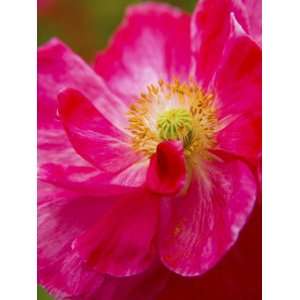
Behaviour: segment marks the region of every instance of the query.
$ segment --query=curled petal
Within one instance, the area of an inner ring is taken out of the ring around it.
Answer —
[[[147,187],[152,191],[156,193],[163,194],[173,194],[179,192],[183,187],[185,183],[186,177],[186,171],[184,155],[184,151],[182,143],[178,141],[165,141],[160,143],[157,147],[157,151],[151,158],[150,163],[147,174],[146,183]]]
[[[67,89],[59,94],[59,112],[69,138],[73,146],[80,155],[92,164],[101,169],[110,172],[116,172],[127,167],[138,160],[138,156],[133,152],[129,144],[128,137],[120,131],[104,118],[98,110],[79,92],[73,89]]]

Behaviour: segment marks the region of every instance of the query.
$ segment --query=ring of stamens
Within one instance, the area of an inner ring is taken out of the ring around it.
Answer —
[[[128,114],[129,127],[132,137],[132,146],[135,151],[140,152],[147,156],[151,156],[156,150],[157,145],[164,140],[182,140],[186,157],[199,153],[203,155],[207,155],[207,150],[215,147],[215,134],[217,130],[218,122],[213,95],[205,92],[193,81],[183,82],[173,79],[169,84],[161,79],[157,85],[149,85],[147,88],[147,93],[143,93],[130,108]]]

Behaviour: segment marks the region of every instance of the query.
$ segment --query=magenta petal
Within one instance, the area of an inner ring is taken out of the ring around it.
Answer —
[[[156,153],[151,157],[149,168],[147,174],[146,184],[148,188],[152,191],[156,193],[163,194],[173,194],[179,192],[182,187],[184,186],[186,177],[186,171],[184,155],[184,151],[182,143],[178,141],[165,141],[160,143],[157,147]]]
[[[254,176],[245,163],[231,157],[227,157],[223,156],[215,160],[207,162],[207,166],[203,164],[196,174],[195,173],[190,187],[186,195],[178,197],[174,199],[164,199],[162,203],[162,228],[160,250],[161,260],[169,269],[179,274],[186,276],[194,276],[202,274],[214,266],[224,255],[237,239],[240,231],[244,225],[254,205],[256,198],[256,181]]]
[[[126,114],[127,108],[120,99],[113,95],[106,86],[104,82],[80,57],[73,53],[70,49],[57,39],[53,39],[38,49],[38,122],[40,127],[47,126],[53,115],[55,115],[57,110],[57,96],[59,92],[66,88],[76,88],[93,102],[94,106],[111,122],[121,130],[125,128],[127,123]]]
[[[89,191],[89,194],[93,193],[98,189],[99,183],[103,181],[103,174],[97,169],[85,160],[75,151],[70,142],[61,124],[60,127],[54,128],[42,128],[38,129],[38,178],[43,181],[54,184],[58,186],[70,189],[85,189]],[[101,175],[101,181],[98,180]]]
[[[261,155],[262,143],[262,120],[261,113],[257,112],[258,113],[252,113],[243,114],[238,117],[230,123],[223,129],[218,132],[217,137],[218,148],[223,149],[230,152],[241,156],[249,160],[253,165],[257,165],[258,156]]]
[[[66,184],[70,181],[77,184],[97,175],[99,171],[82,158],[73,148],[58,117],[57,110],[58,105],[57,98],[57,93],[64,84],[74,85],[76,75],[72,74],[77,65],[69,63],[73,59],[79,59],[57,40],[52,40],[49,44],[40,48],[38,52],[38,120],[38,174],[39,178],[45,181],[58,183],[62,181]],[[66,68],[59,68],[64,65],[62,57],[58,57],[58,53],[65,54],[69,57],[66,65],[70,64],[70,74],[64,74]],[[88,84],[83,85],[77,85],[89,94]],[[80,63],[82,70],[84,62]],[[49,64],[53,61],[54,65]],[[62,60],[59,64],[58,60]]]
[[[203,87],[207,87],[220,61],[224,47],[226,41],[230,30],[230,18],[231,0],[226,0],[222,1],[216,0],[204,0],[198,2],[197,6],[193,14],[191,28],[192,40],[191,40],[194,59],[196,69],[195,72],[196,79],[200,82]]]
[[[159,213],[159,198],[144,191],[138,190],[136,192],[126,195],[102,218],[90,229],[74,241],[74,250],[78,251],[85,261],[88,266],[100,272],[116,276],[130,276],[144,271],[152,265],[156,257],[157,258],[156,237]]]
[[[218,143],[221,148],[255,161],[261,150],[261,92],[262,88],[261,49],[252,39],[243,32],[232,16],[232,33],[224,52],[224,57],[216,76],[214,83],[217,95],[220,117],[226,119],[224,128],[218,133]]]
[[[190,66],[190,17],[183,12],[166,4],[150,3],[145,3],[138,5],[129,7],[126,13],[125,19],[112,39],[108,49],[98,55],[96,60],[95,67],[96,72],[104,78],[111,89],[129,104],[142,92],[145,92],[146,86],[152,83],[157,83],[160,79],[169,80],[173,76],[177,76],[185,79],[188,77]]]
[[[179,275],[173,273],[165,288],[155,300],[180,300],[184,299],[193,300],[262,300],[261,289],[261,273],[261,209],[257,202],[247,223],[241,232],[238,240],[218,265],[208,272],[200,276],[191,278],[187,277],[185,278]]]
[[[232,0],[236,4],[235,7],[234,12],[236,16],[238,21],[242,24],[247,33],[253,37],[259,45],[261,45],[262,39],[262,0]]]
[[[123,170],[117,174],[115,174],[111,181],[112,184],[120,185],[124,186],[137,187],[144,185],[144,184],[146,180],[146,176],[149,163],[148,159],[144,160],[141,160],[133,164],[127,168]]]
[[[214,81],[214,87],[216,91],[222,116],[237,113],[243,113],[249,111],[254,113],[261,110],[262,71],[262,50],[241,28],[234,17],[233,15],[231,18],[231,35],[225,48],[223,58]]]
[[[58,299],[65,299],[65,297],[78,296],[83,294],[88,296],[101,286],[103,279],[102,275],[86,268],[82,262],[81,258],[71,248],[71,244],[74,239],[91,225],[100,216],[111,206],[111,202],[83,196],[79,194],[47,184],[40,182],[38,186],[38,282]]]
[[[104,118],[88,100],[78,91],[72,89],[68,89],[59,94],[59,112],[69,138],[73,146],[80,155],[95,166],[103,170],[110,172],[116,172],[127,167],[139,159],[133,151],[129,144],[128,136],[125,135]]]

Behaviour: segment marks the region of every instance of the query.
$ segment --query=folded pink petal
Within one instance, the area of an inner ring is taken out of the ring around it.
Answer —
[[[142,92],[146,92],[146,86],[153,83],[157,83],[161,79],[170,80],[174,75],[184,79],[188,77],[190,66],[190,17],[185,13],[177,9],[165,4],[151,3],[145,3],[127,8],[125,19],[113,37],[108,48],[97,56],[95,67],[96,72],[104,78],[111,89],[129,104]]]
[[[191,23],[191,44],[193,56],[193,60],[195,65],[195,74],[196,78],[204,88],[207,88],[212,77],[221,59],[225,43],[226,43],[230,28],[230,23],[231,1],[227,0],[220,1],[218,0],[205,0],[199,1],[194,11]]]
[[[200,275],[213,267],[226,253],[238,238],[239,234],[252,210],[257,196],[256,191],[256,179],[246,164],[241,161],[230,156],[218,153],[219,157],[200,166],[192,181],[191,185],[186,195],[171,199],[164,199],[162,203],[162,225],[160,249],[160,254],[162,262],[171,270],[183,276],[193,276]]]
[[[173,194],[179,192],[182,187],[184,186],[186,177],[186,171],[184,153],[183,144],[179,141],[165,141],[160,143],[157,147],[156,153],[152,155],[147,173],[146,184],[147,186],[152,192],[162,194]]]
[[[137,155],[132,149],[129,143],[129,137],[125,135],[102,116],[100,112],[92,105],[86,97],[76,90],[72,89],[67,89],[59,94],[59,112],[63,123],[69,138],[75,150],[84,158],[92,164],[101,169],[112,173],[124,169],[140,158]]]
[[[90,229],[73,242],[74,251],[78,251],[88,266],[100,272],[119,277],[130,276],[144,271],[152,265],[157,257],[157,240],[156,236],[158,228],[159,208],[159,198],[154,195],[142,190],[136,190],[135,192],[124,195],[106,215],[102,218]]]
[[[252,162],[256,161],[261,149],[261,94],[262,84],[261,49],[240,27],[232,15],[232,31],[224,52],[224,56],[221,64],[214,81],[214,86],[218,103],[219,117],[224,119],[224,126],[218,133],[217,139],[218,141],[218,147],[246,158]]]
[[[70,49],[57,39],[53,39],[38,49],[38,123],[40,127],[49,126],[49,122],[52,122],[52,117],[56,114],[57,108],[57,96],[59,92],[66,88],[73,88],[77,89],[91,100],[96,108],[111,122],[121,130],[126,128],[127,121],[126,116],[127,108],[119,98],[112,94],[106,86],[104,82],[80,57],[73,53]]]

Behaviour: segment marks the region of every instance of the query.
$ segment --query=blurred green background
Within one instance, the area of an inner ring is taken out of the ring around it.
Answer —
[[[98,50],[106,47],[109,38],[116,28],[122,19],[126,6],[143,2],[136,0],[38,0],[38,45],[42,44],[54,36],[58,37],[71,47],[77,53],[88,62],[92,62]],[[168,0],[166,1],[154,1],[157,2],[163,2],[172,4],[185,10],[191,12],[195,6],[196,0]],[[38,300],[48,300],[52,299],[38,286]]]

